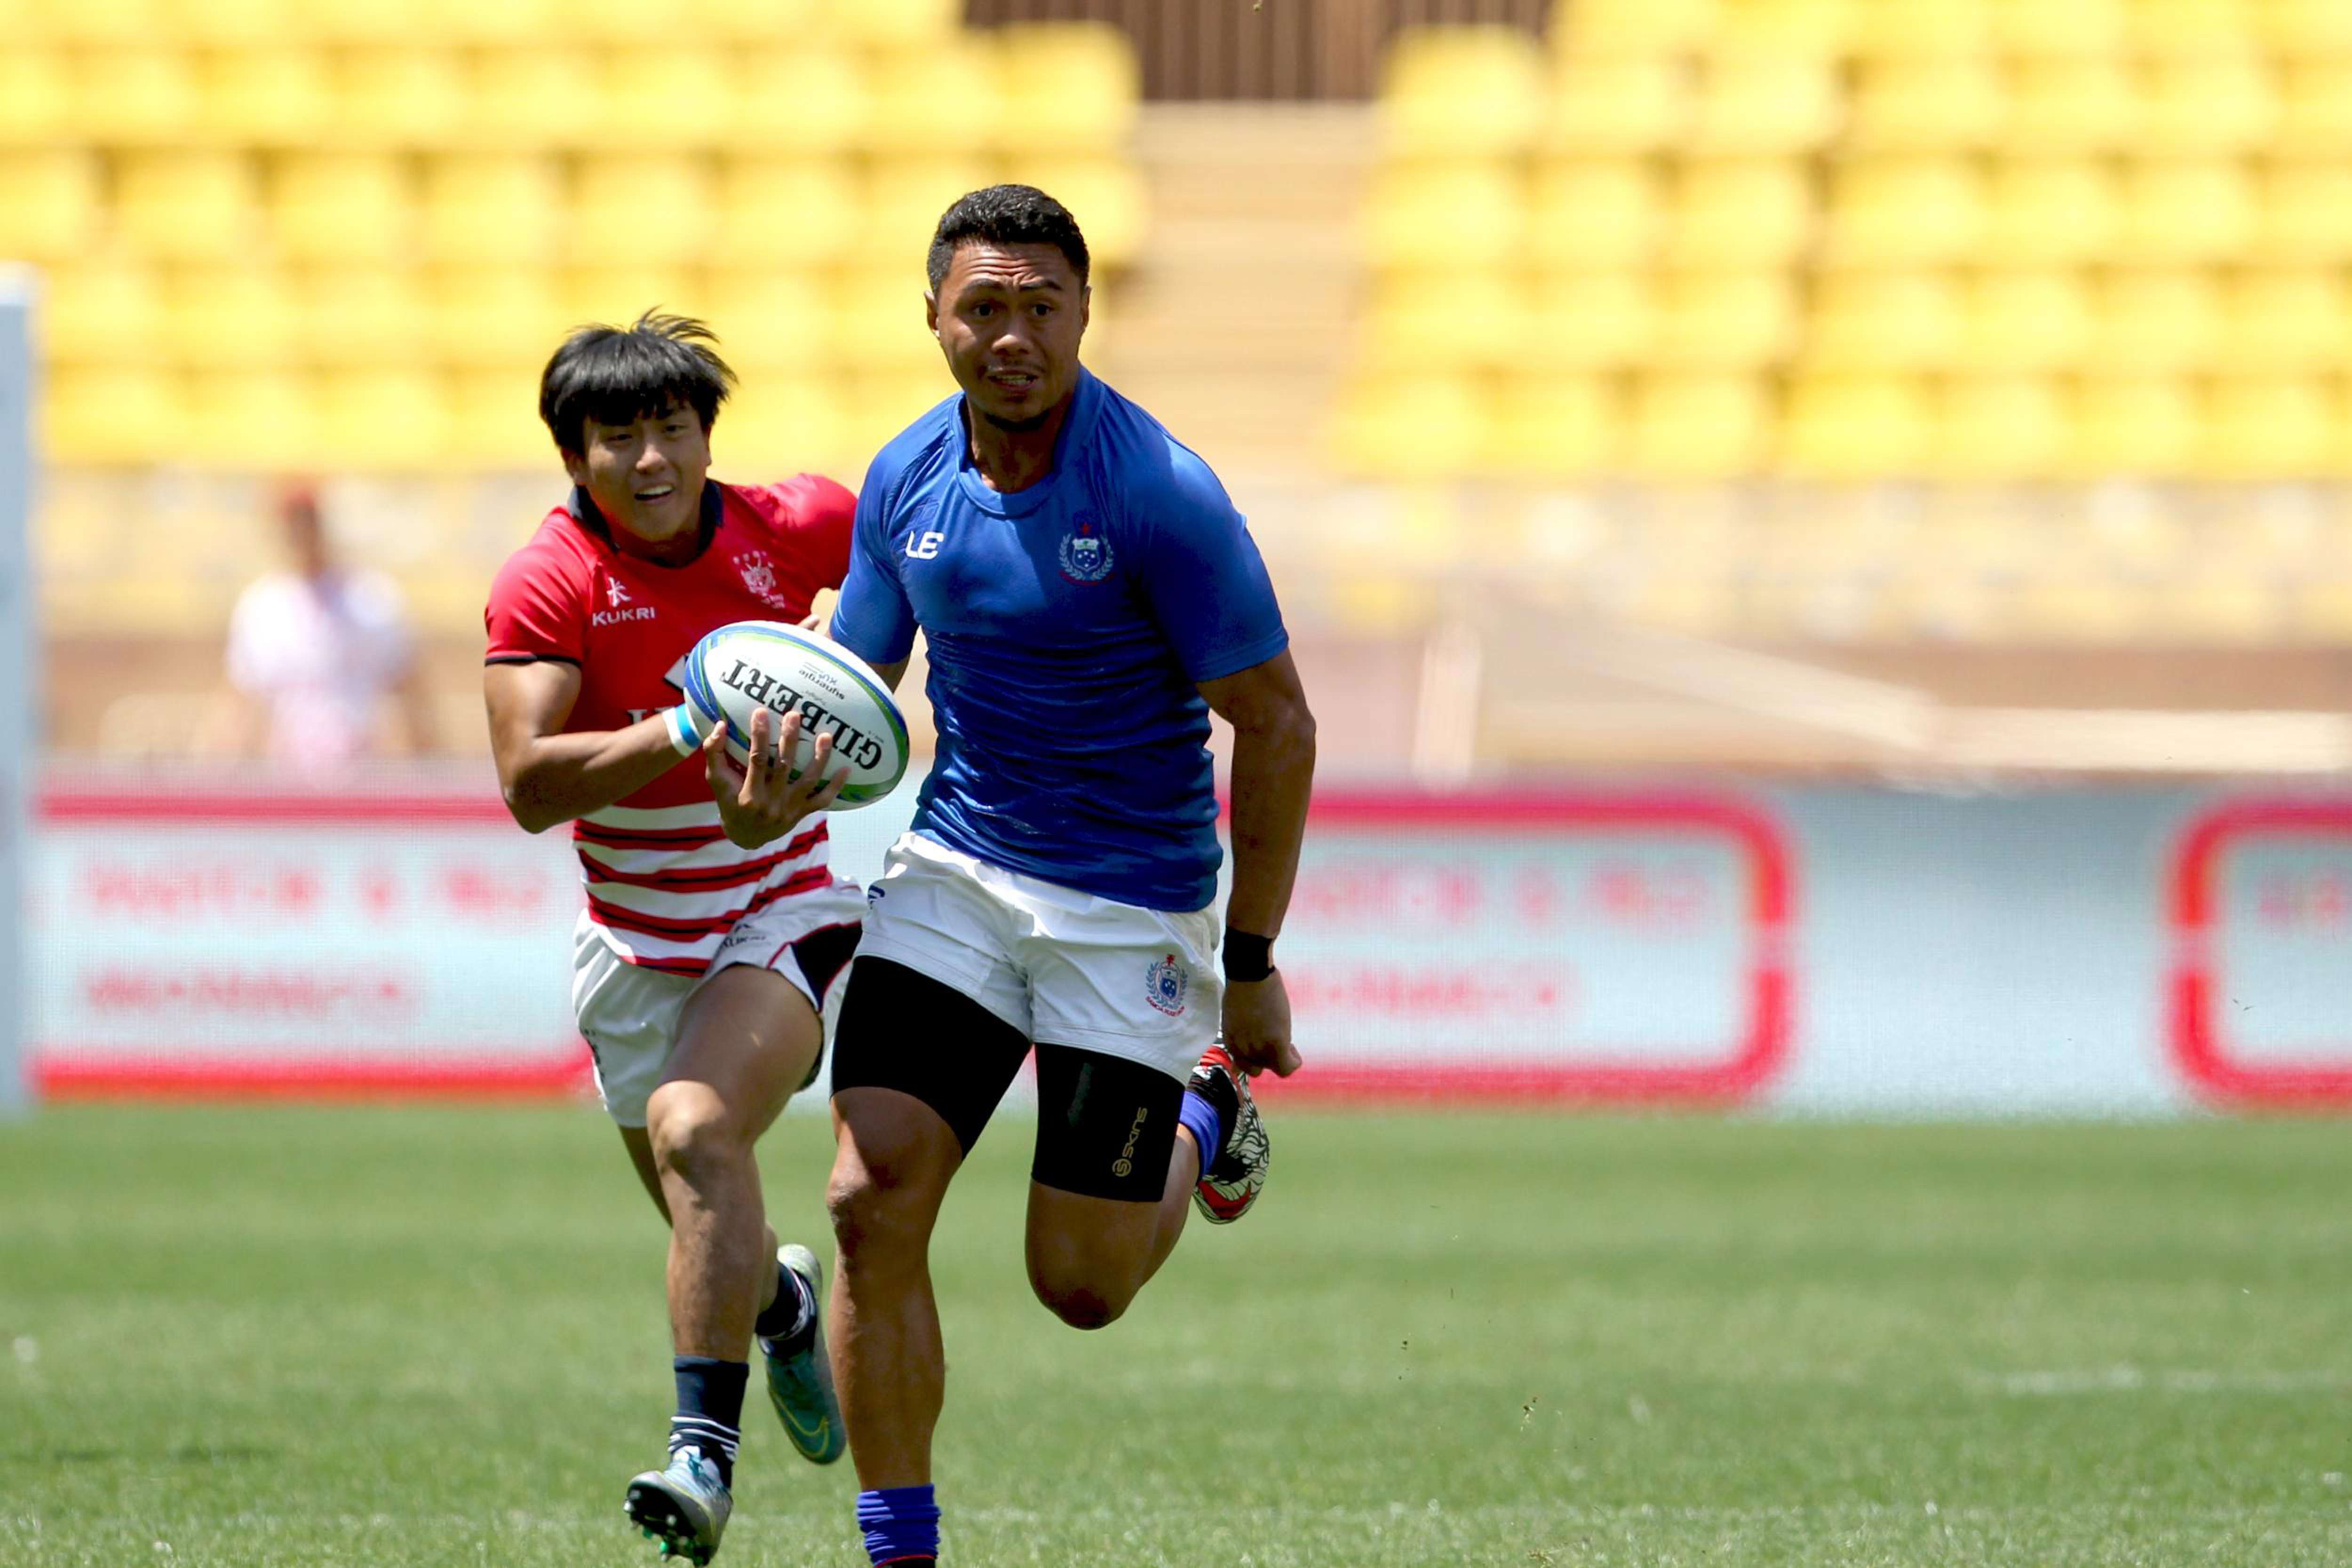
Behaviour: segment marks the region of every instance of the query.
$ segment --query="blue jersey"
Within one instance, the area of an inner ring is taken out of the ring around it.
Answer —
[[[915,818],[916,831],[991,863],[1123,903],[1171,911],[1199,910],[1213,901],[1220,859],[1206,706],[1196,684],[1239,673],[1282,653],[1288,642],[1265,568],[1241,518],[1209,466],[1139,408],[1083,371],[1046,478],[1012,495],[990,489],[971,459],[959,396],[933,409],[881,451],[857,500],[850,567],[831,627],[835,640],[876,664],[906,659],[918,626],[926,634],[938,748]]]

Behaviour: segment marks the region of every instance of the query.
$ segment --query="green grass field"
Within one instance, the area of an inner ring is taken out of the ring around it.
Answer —
[[[1066,1331],[1027,1299],[1017,1242],[1028,1129],[1008,1123],[985,1142],[944,1220],[935,1260],[953,1363],[939,1470],[950,1564],[1414,1568],[1441,1564],[2344,1564],[2352,1542],[2352,1128],[2320,1123],[1926,1129],[1512,1117],[1373,1119],[1282,1114],[1273,1186],[1252,1219],[1226,1232],[1198,1227],[1132,1314],[1101,1334]],[[622,1483],[659,1453],[669,1398],[657,1223],[593,1111],[59,1111],[0,1133],[0,1563],[139,1568],[340,1564],[550,1568],[654,1560],[620,1516]],[[792,1458],[763,1404],[751,1410],[725,1565],[860,1565],[849,1466],[819,1472]],[[822,1124],[791,1118],[767,1145],[778,1228],[810,1235],[821,1226]]]

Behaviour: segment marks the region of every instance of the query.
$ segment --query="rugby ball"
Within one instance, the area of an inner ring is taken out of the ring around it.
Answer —
[[[771,745],[781,737],[782,718],[795,711],[803,716],[802,736],[789,765],[797,770],[809,765],[816,736],[829,734],[835,738],[829,773],[847,766],[849,776],[833,809],[856,809],[884,798],[900,782],[908,764],[908,737],[903,717],[882,678],[854,654],[821,634],[781,622],[740,622],[720,627],[701,639],[686,660],[685,692],[698,732],[707,736],[714,725],[726,725],[728,751],[740,766],[749,766],[751,716],[761,707],[771,713]]]

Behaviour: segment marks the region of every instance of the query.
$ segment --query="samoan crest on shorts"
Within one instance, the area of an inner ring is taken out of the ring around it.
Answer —
[[[1189,973],[1172,952],[1147,969],[1146,998],[1154,1009],[1170,1017],[1179,1017],[1184,1012],[1189,987]]]

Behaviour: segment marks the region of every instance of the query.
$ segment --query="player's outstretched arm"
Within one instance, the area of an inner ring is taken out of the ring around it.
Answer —
[[[485,665],[485,693],[493,753],[505,802],[520,826],[533,833],[611,805],[657,779],[681,761],[667,716],[657,714],[620,730],[561,733],[581,690],[578,667],[555,659]]]
[[[1316,749],[1316,728],[1292,657],[1286,651],[1252,668],[1199,685],[1212,709],[1234,727],[1234,737],[1230,782],[1234,877],[1226,912],[1227,972],[1223,1021],[1225,1045],[1244,1069],[1286,1076],[1301,1064],[1290,1036],[1290,1009],[1280,973],[1269,967],[1260,978],[1244,960],[1278,936],[1295,882],[1310,792]]]

